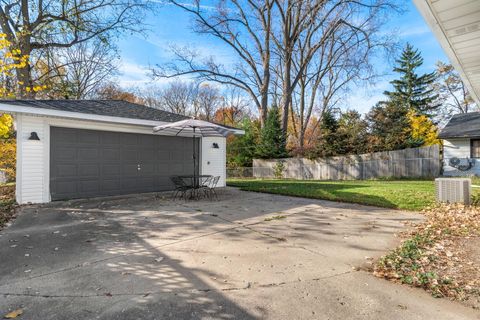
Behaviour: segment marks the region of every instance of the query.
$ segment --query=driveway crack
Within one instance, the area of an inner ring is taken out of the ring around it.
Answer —
[[[195,293],[223,292],[248,290],[258,288],[272,288],[302,282],[314,282],[337,277],[352,273],[357,271],[345,271],[347,272],[336,273],[336,274],[304,280],[298,279],[291,281],[274,282],[261,284],[249,283],[244,287],[235,287],[216,289],[211,288],[197,289],[191,289],[185,288],[185,290],[166,291],[148,292],[126,293],[110,293],[110,292],[90,294],[67,294],[63,295],[53,294],[26,293],[22,293],[0,292],[0,295],[6,297],[31,297],[51,299],[60,298],[94,298],[101,297],[110,298],[114,297],[137,296],[146,297],[154,295],[161,295],[170,294],[175,295],[186,292]]]

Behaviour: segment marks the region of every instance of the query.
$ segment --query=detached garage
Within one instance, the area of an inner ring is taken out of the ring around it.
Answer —
[[[173,186],[169,180],[172,175],[192,174],[194,166],[192,152],[194,146],[199,155],[196,166],[198,173],[220,176],[219,186],[225,186],[226,166],[226,138],[220,137],[196,138],[194,143],[192,137],[172,136],[153,133],[153,127],[163,124],[183,120],[187,117],[140,105],[116,100],[14,100],[0,102],[0,111],[14,114],[17,132],[17,170],[16,193],[18,203],[42,203],[54,200],[61,200],[164,191],[171,190]],[[244,132],[238,129],[239,134]]]

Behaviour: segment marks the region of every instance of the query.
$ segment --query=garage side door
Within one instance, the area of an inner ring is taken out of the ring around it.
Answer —
[[[170,176],[174,175],[193,174],[192,146],[192,139],[188,138],[89,130],[55,127],[51,127],[50,166],[50,187],[52,200],[58,200],[138,193],[171,190]],[[198,140],[196,146],[198,151]]]

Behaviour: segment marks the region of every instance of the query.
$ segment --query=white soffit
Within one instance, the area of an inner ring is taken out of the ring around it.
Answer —
[[[480,107],[480,0],[413,0],[417,8],[422,15],[440,43],[455,69],[458,71],[461,77],[475,101]]]

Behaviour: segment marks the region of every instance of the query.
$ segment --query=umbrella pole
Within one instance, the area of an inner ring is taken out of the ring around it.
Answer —
[[[193,143],[193,171],[194,169],[193,178],[193,182],[194,192],[196,192],[197,185],[196,178],[196,157],[195,152],[196,154],[195,145],[195,133],[196,129],[197,128],[193,127],[193,137],[192,135]]]

